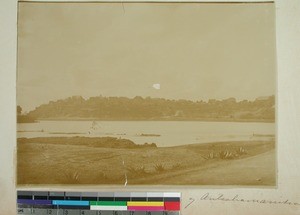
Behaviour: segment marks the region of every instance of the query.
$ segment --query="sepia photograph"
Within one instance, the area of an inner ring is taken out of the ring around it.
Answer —
[[[274,187],[277,183],[276,139],[277,135],[276,78],[275,7],[273,2],[242,3],[118,2],[55,2],[18,2],[17,84],[17,185],[169,185],[192,186],[267,186]]]

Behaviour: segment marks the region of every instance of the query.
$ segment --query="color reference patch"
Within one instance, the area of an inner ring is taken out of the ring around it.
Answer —
[[[129,215],[174,215],[180,215],[180,202],[181,194],[178,192],[168,192],[164,193],[158,192],[118,192],[114,193],[108,192],[56,192],[34,191],[18,191],[17,198],[18,214],[26,214],[45,215],[49,214],[74,215],[116,215],[120,214]]]

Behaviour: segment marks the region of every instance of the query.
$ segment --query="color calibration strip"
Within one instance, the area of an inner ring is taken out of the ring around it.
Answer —
[[[49,214],[70,215],[116,215],[120,214],[129,215],[180,215],[180,200],[181,194],[177,192],[113,192],[115,193],[107,192],[55,192],[33,191],[18,191],[17,196],[18,214],[26,214],[45,215]]]

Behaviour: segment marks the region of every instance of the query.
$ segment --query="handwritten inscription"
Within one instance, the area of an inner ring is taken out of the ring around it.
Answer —
[[[225,196],[225,195],[221,193],[222,194],[213,195],[209,193],[205,193],[205,194],[201,196],[199,200],[202,201],[218,201],[237,202],[251,203],[268,204],[278,204],[291,205],[300,206],[300,203],[291,201],[287,199],[285,200],[279,201],[281,200],[260,199],[251,199],[243,198],[241,197],[237,194],[232,197]],[[197,201],[197,199],[190,198],[189,200],[190,200],[188,204],[184,207],[185,209],[189,207],[194,203]]]
[[[185,208],[189,207],[195,200],[194,198],[189,198],[190,202],[185,206]]]

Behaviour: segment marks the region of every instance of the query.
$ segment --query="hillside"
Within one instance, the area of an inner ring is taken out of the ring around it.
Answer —
[[[47,104],[43,104],[27,114],[27,116],[38,119],[69,120],[198,120],[221,121],[264,121],[273,122],[275,119],[275,96],[257,98],[256,100],[252,101],[245,100],[237,102],[236,99],[232,98],[221,100],[198,101],[194,102],[189,100],[171,100],[160,98],[152,98],[148,97],[144,98],[138,96],[134,98],[118,97],[93,97],[86,99],[79,96],[73,96],[63,100],[51,101]]]

